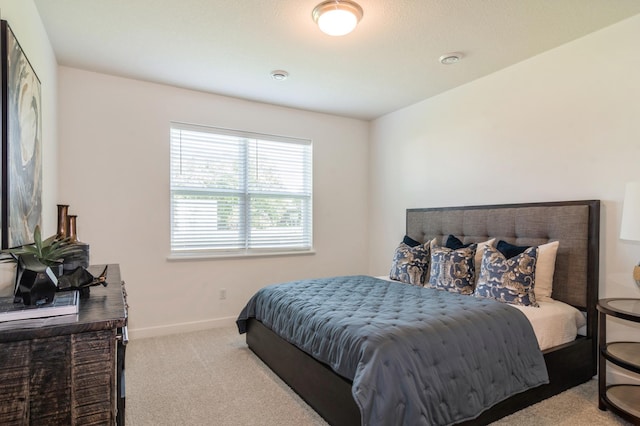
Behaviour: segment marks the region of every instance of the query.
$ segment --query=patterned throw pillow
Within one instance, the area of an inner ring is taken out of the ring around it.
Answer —
[[[430,255],[430,248],[428,242],[427,244],[411,247],[404,243],[401,243],[396,250],[394,256],[390,273],[390,278],[399,281],[415,285],[423,286],[426,280],[428,271]]]
[[[496,238],[493,238],[486,241],[477,243],[474,262],[475,268],[475,276],[474,289],[477,282],[480,270],[482,258],[487,245],[493,246]],[[453,249],[457,249],[471,246],[471,243],[463,244],[461,240],[457,237],[449,234],[445,243],[445,247]]]
[[[455,250],[431,244],[431,271],[429,281],[427,287],[445,290],[455,293],[467,295],[472,294],[474,290],[475,272],[474,258],[476,250],[477,244],[473,243],[467,247],[460,248]]]
[[[530,247],[520,254],[508,259],[495,248],[488,246],[483,256],[479,278],[474,296],[494,299],[504,302],[517,305],[538,307],[534,293],[535,273],[538,251],[538,247]]]
[[[536,301],[547,301],[552,300],[552,294],[556,257],[559,245],[558,241],[551,242],[538,246],[538,254],[536,263],[535,292]],[[521,253],[529,247],[513,245],[504,241],[498,241],[497,248],[507,259]]]

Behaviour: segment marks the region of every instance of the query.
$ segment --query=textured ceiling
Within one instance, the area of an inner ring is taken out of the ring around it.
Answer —
[[[331,37],[320,32],[312,20],[311,11],[319,0],[35,0],[58,61],[62,65],[257,101],[369,120],[409,105],[498,70],[639,13],[639,0],[357,0],[364,10],[364,17],[354,32],[344,37]],[[445,52],[463,52],[464,58],[459,63],[447,66],[440,64],[437,59]],[[271,79],[270,72],[277,69],[287,70],[291,78],[281,82]]]

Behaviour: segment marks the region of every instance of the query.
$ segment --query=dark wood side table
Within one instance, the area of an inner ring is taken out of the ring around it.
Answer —
[[[633,373],[640,374],[640,342],[607,342],[606,333],[606,324],[607,316],[612,316],[640,324],[640,299],[629,299],[616,298],[612,299],[601,299],[596,306],[599,313],[599,369],[598,373],[599,385],[599,409],[604,410],[609,409],[624,418],[636,424],[640,424],[640,385],[623,384],[613,385],[607,385],[606,370],[607,361]]]
[[[80,300],[78,315],[64,316],[33,320],[27,324],[11,321],[0,323],[0,425],[124,425],[124,345],[126,341],[127,309],[125,292],[118,265],[108,265],[106,278],[109,285],[92,287],[89,298]],[[105,269],[104,265],[88,268],[96,277]]]

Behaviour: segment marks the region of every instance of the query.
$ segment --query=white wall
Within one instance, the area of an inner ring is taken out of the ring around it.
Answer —
[[[56,232],[57,174],[57,63],[53,51],[37,10],[32,0],[0,0],[0,17],[8,22],[41,82],[42,108],[43,191],[42,195],[43,209],[42,230],[47,236]],[[1,264],[0,269],[0,295],[5,296],[10,295],[13,289],[14,267],[9,264]]]
[[[582,199],[599,199],[603,201],[601,239],[601,297],[640,296],[640,291],[631,278],[632,267],[640,258],[640,246],[618,239],[624,185],[627,181],[640,180],[640,88],[640,52],[636,46],[640,36],[640,15],[433,98],[375,120],[371,129],[371,178],[370,270],[373,274],[386,272],[394,248],[404,233],[405,208]]]
[[[384,274],[388,269],[393,251],[404,234],[406,208],[587,199],[602,199],[600,283],[600,297],[640,297],[640,291],[632,279],[632,267],[640,258],[640,244],[619,240],[619,232],[624,186],[627,181],[640,181],[640,49],[640,15],[433,98],[375,120],[371,126],[370,167],[377,172],[370,176],[370,273]],[[626,338],[637,340],[638,329],[617,324],[609,330],[611,339]],[[454,66],[466,66],[464,61]]]
[[[368,194],[367,172],[368,152],[368,123],[361,121],[267,105],[62,67],[59,71],[60,197],[78,217],[78,233],[81,240],[91,244],[91,263],[120,263],[129,298],[132,336],[146,336],[231,323],[254,291],[268,284],[303,278],[347,274],[366,273],[368,262],[367,216]],[[314,255],[222,260],[168,261],[170,238],[169,161],[169,121],[176,121],[312,139],[314,158]],[[227,300],[219,300],[221,288],[226,288]]]

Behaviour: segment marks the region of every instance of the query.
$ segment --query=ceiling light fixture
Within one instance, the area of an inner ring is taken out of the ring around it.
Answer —
[[[358,23],[363,18],[363,9],[355,2],[348,0],[329,0],[319,4],[313,9],[312,14],[313,19],[324,33],[333,36],[340,36],[345,35],[353,31]]]
[[[290,74],[286,71],[282,70],[275,70],[271,72],[271,76],[274,80],[279,81],[283,81],[287,79],[289,75]]]
[[[439,62],[445,65],[450,65],[458,62],[462,59],[463,55],[462,53],[456,52],[451,52],[453,53],[448,53],[441,56],[440,55]]]

